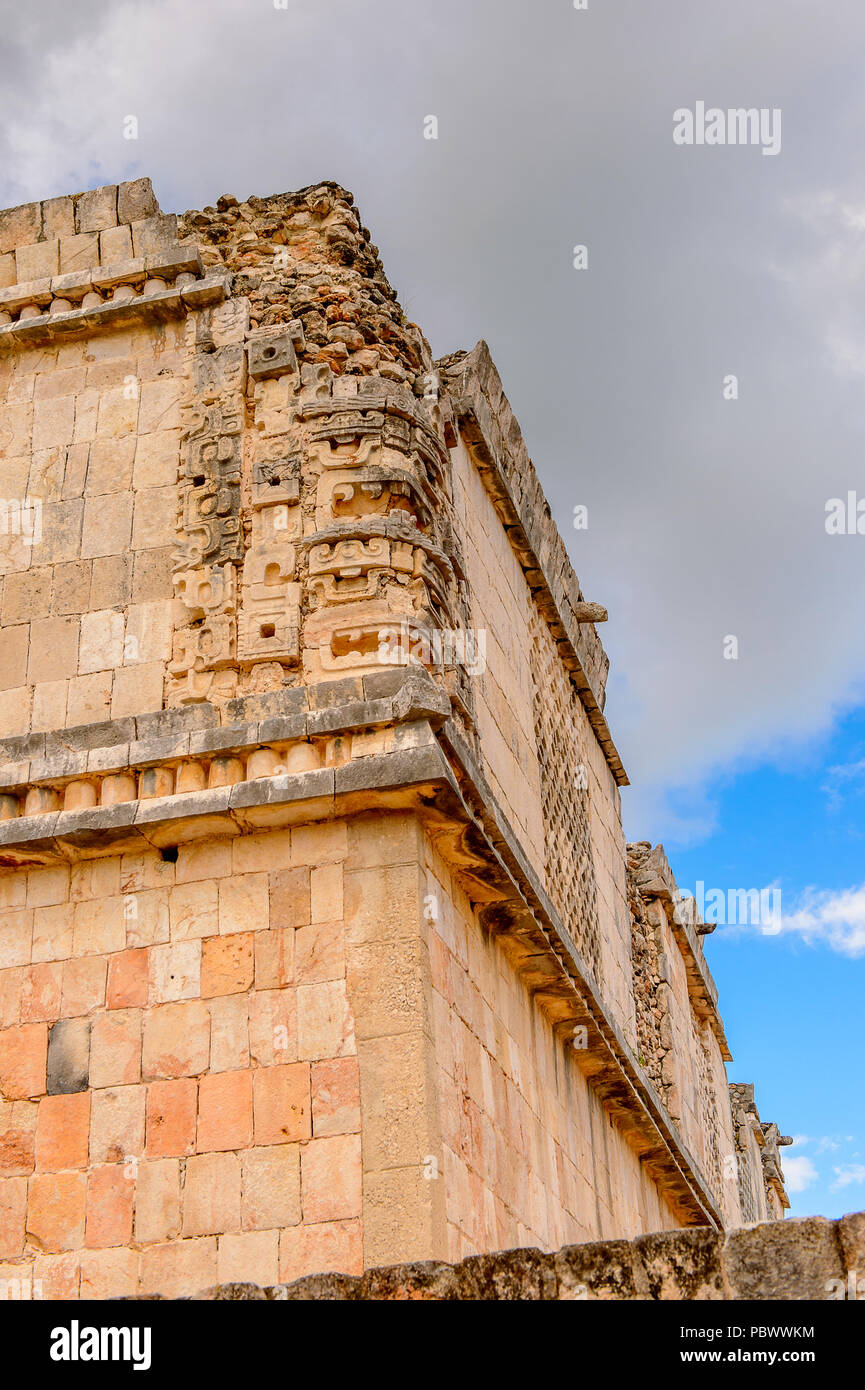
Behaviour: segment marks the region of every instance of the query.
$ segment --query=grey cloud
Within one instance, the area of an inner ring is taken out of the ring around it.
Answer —
[[[402,300],[440,354],[487,337],[587,595],[611,609],[604,636],[613,664],[607,712],[633,781],[625,807],[632,834],[688,838],[712,824],[712,783],[720,771],[764,757],[789,757],[863,690],[863,538],[825,536],[824,504],[861,481],[865,201],[858,140],[865,114],[860,68],[865,12],[857,2],[790,6],[789,0],[738,0],[712,8],[684,0],[594,0],[580,13],[566,0],[441,0],[434,6],[397,0],[292,1],[284,13],[267,0],[151,0],[137,4],[45,5],[7,16],[12,58],[3,67],[2,202],[9,203],[147,172],[168,209],[211,204],[222,191],[268,193],[331,177],[352,188]],[[782,153],[768,160],[755,148],[676,148],[671,113],[699,99],[721,106],[781,107]],[[575,503],[589,506],[590,530],[576,533],[569,524]],[[727,372],[739,377],[739,400],[725,403],[720,388]],[[571,268],[575,243],[589,246],[589,270]],[[723,661],[723,637],[739,636],[740,660]],[[140,140],[123,141],[122,119],[138,115]],[[440,118],[439,141],[421,138],[426,114]]]

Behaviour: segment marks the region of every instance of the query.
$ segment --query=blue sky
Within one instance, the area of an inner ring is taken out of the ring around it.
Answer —
[[[773,935],[721,925],[704,941],[708,961],[719,988],[721,1011],[734,1060],[728,1067],[729,1080],[756,1082],[755,1098],[763,1121],[774,1120],[798,1141],[781,1153],[790,1188],[791,1215],[819,1214],[832,1217],[865,1207],[865,1033],[862,1028],[865,1011],[865,900],[859,910],[859,939],[850,940],[855,924],[833,948],[818,922],[810,934],[794,929]],[[838,896],[865,883],[865,710],[861,705],[839,720],[830,735],[777,760],[725,778],[712,789],[717,819],[715,830],[700,844],[685,846],[670,842],[665,846],[681,889],[693,892],[699,879],[709,888],[781,886],[782,921],[794,914],[810,888]]]

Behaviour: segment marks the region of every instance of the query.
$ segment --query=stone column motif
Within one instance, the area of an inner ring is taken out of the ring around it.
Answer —
[[[296,546],[302,535],[301,502],[302,455],[294,421],[294,402],[300,374],[295,347],[303,347],[303,326],[296,320],[283,329],[256,331],[248,343],[248,367],[253,405],[249,548],[245,553],[238,638],[238,659],[244,673],[244,687],[255,690],[279,689],[285,682],[287,669],[297,665],[300,657],[301,587],[297,581]]]
[[[237,637],[238,570],[244,551],[241,509],[243,462],[244,393],[246,364],[242,342],[220,341],[243,334],[244,316],[233,303],[221,310],[206,310],[190,315],[189,329],[192,351],[183,416],[177,541],[174,566],[174,586],[183,614],[175,632],[165,701],[168,706],[233,696],[237,689]]]
[[[325,383],[316,375],[313,399],[301,399],[297,412],[305,432],[305,472],[314,487],[315,529],[304,537],[308,582],[309,614],[305,630],[304,662],[307,679],[417,662],[440,674],[461,714],[470,721],[472,709],[466,648],[471,642],[464,572],[450,517],[449,459],[447,449],[420,401],[408,388],[370,379],[334,381],[327,396]]]

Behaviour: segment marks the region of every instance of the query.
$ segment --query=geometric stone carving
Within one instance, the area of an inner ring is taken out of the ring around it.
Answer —
[[[236,620],[236,572],[231,565],[175,573],[174,581],[178,597],[190,613],[190,625],[175,630],[169,671],[185,694],[180,699],[205,699],[212,683],[208,674],[234,665],[237,655]]]
[[[299,659],[300,598],[300,585],[280,583],[274,586],[263,584],[244,586],[242,611],[240,616],[238,638],[238,658],[243,663],[274,661],[286,664],[295,664]]]
[[[300,499],[300,455],[290,458],[279,458],[272,460],[261,460],[254,463],[253,468],[252,502],[254,506],[266,506],[278,503],[297,504]]]
[[[249,375],[257,380],[278,376],[288,372],[297,373],[298,367],[295,343],[302,349],[304,340],[302,324],[298,321],[291,321],[285,330],[250,340],[248,347],[249,359]]]

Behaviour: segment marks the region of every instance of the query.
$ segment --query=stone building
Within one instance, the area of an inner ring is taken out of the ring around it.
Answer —
[[[626,775],[603,713],[608,663],[595,625],[607,615],[581,593],[485,343],[435,362],[419,329],[406,321],[348,193],[334,184],[172,216],[160,212],[147,179],[19,207],[0,216],[0,1279],[30,1280],[43,1297],[177,1294],[236,1279],[267,1283],[394,1262],[702,1226],[722,1230],[784,1209],[776,1127],[759,1124],[750,1087],[726,1089],[728,1051],[697,917],[680,899],[662,848],[624,843],[619,802]]]

